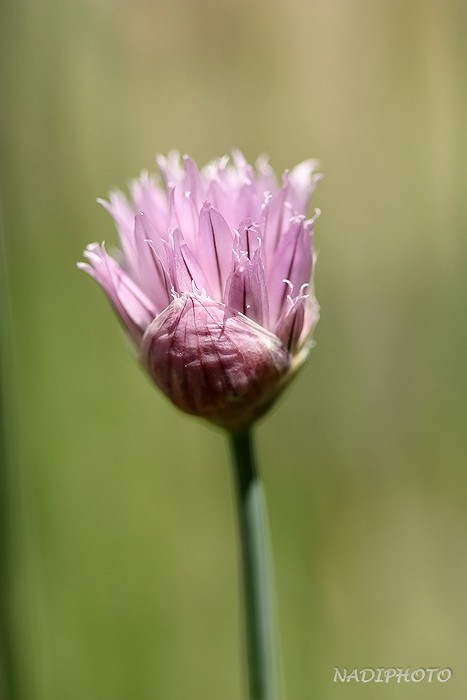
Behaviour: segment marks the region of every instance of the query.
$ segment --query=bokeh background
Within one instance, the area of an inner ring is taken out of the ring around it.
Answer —
[[[325,176],[313,201],[323,212],[315,233],[319,255],[315,284],[322,311],[311,361],[256,434],[269,505],[289,700],[376,698],[461,698],[467,694],[467,438],[466,423],[467,3],[451,0],[78,0],[3,0],[1,7],[1,176],[3,221],[11,310],[10,407],[14,418],[13,457],[15,639],[26,700],[239,700],[243,697],[236,546],[233,503],[226,445],[220,432],[178,413],[151,385],[131,356],[101,290],[74,266],[88,241],[117,241],[111,220],[94,200],[146,169],[155,170],[153,155],[175,147],[203,163],[238,146],[250,160],[265,151],[279,171],[311,156],[320,158]],[[452,667],[454,676],[448,684],[333,684],[334,667]]]

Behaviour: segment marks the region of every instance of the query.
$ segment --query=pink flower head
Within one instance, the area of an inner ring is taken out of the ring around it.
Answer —
[[[116,222],[122,250],[117,258],[109,256],[103,245],[91,244],[84,253],[88,262],[78,264],[99,282],[139,351],[140,358],[155,382],[179,408],[232,430],[241,430],[263,414],[306,357],[311,346],[311,333],[318,319],[319,308],[310,285],[313,265],[312,233],[318,210],[310,220],[306,218],[310,197],[318,181],[314,161],[307,160],[283,175],[280,187],[266,159],[259,159],[254,169],[238,151],[209,164],[200,171],[188,156],[181,162],[178,152],[157,158],[164,185],[145,172],[130,185],[130,202],[119,192],[111,193],[109,202],[100,200]]]

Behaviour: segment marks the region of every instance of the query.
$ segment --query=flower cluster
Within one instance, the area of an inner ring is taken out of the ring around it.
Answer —
[[[86,262],[79,265],[98,281],[137,347],[141,360],[155,382],[179,408],[232,430],[241,430],[262,415],[309,353],[311,333],[318,318],[318,306],[310,285],[313,263],[312,233],[318,210],[310,220],[306,218],[310,197],[318,181],[314,161],[305,161],[284,175],[280,186],[266,159],[259,159],[254,169],[238,151],[198,169],[193,160],[173,152],[157,159],[164,183],[146,173],[130,184],[131,201],[119,192],[111,193],[109,202],[100,200],[116,222],[122,248],[116,259],[108,254],[103,245],[91,244],[85,251]]]

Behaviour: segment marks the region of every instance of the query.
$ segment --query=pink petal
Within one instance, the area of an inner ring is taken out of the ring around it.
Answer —
[[[263,193],[259,192],[255,182],[246,182],[239,190],[236,199],[232,200],[235,202],[235,226],[238,226],[239,222],[246,218],[251,218],[254,222],[259,222],[261,214],[263,198]]]
[[[298,349],[307,343],[309,343],[311,335],[319,319],[320,313],[320,308],[317,300],[314,295],[310,293],[310,295],[307,295],[304,304],[304,319],[302,333],[298,343]]]
[[[186,176],[184,182],[186,191],[189,191],[198,213],[199,212],[206,197],[207,192],[206,190],[206,186],[200,173],[194,161],[189,156],[185,156],[184,159],[186,172]]]
[[[180,163],[180,152],[173,150],[168,153],[167,157],[160,154],[155,158],[160,170],[167,189],[175,185],[175,184],[183,179],[185,173]]]
[[[141,288],[153,302],[158,311],[162,311],[171,300],[170,287],[167,283],[168,274],[163,263],[165,252],[160,238],[145,214],[141,213],[135,217],[134,235],[136,251],[139,263],[137,280]]]
[[[171,246],[167,251],[169,258],[169,272],[174,288],[177,293],[188,293],[193,292],[195,287],[199,290],[209,291],[208,281],[196,259],[185,242],[182,234],[178,228],[172,235],[171,240]]]
[[[307,295],[301,294],[294,300],[288,299],[289,306],[282,314],[277,324],[276,333],[290,353],[295,358],[296,368],[304,361],[311,346],[311,335],[319,317],[319,307],[316,300],[313,295]]]
[[[305,215],[308,207],[310,198],[317,184],[322,177],[315,172],[319,164],[314,160],[305,160],[288,173],[288,181],[289,185],[288,192],[288,198],[291,204],[294,215]]]
[[[169,223],[169,214],[166,193],[162,190],[153,177],[146,172],[142,172],[139,179],[132,182],[130,188],[134,205],[134,209],[136,213],[144,213],[146,217],[150,219],[159,236],[166,240]]]
[[[272,168],[269,164],[267,157],[263,155],[257,159],[256,163],[257,177],[256,179],[258,191],[262,196],[265,192],[274,193],[278,189],[276,177]]]
[[[312,261],[311,222],[306,222],[301,218],[296,217],[291,220],[289,229],[282,238],[273,258],[272,267],[269,271],[268,280],[268,288],[271,318],[273,323],[278,319],[285,307],[285,303],[291,288],[294,296],[298,295],[302,285],[308,283],[311,277]]]
[[[255,178],[255,174],[254,170],[251,165],[247,162],[243,154],[240,150],[234,149],[232,152],[232,159],[233,165],[237,174],[239,181],[245,183],[252,183]]]
[[[109,197],[110,201],[108,202],[102,199],[97,200],[111,215],[115,222],[118,231],[121,244],[125,259],[126,266],[133,272],[137,271],[138,265],[137,256],[134,245],[134,219],[135,213],[125,197],[121,192],[117,191],[111,193]]]
[[[291,211],[290,206],[287,201],[287,183],[280,190],[270,197],[265,200],[261,216],[260,227],[264,234],[265,252],[266,270],[269,271],[273,263],[274,256],[280,241],[285,231],[289,226],[289,222],[291,215]]]
[[[182,231],[184,239],[191,248],[196,249],[199,214],[199,210],[190,191],[186,190],[185,182],[183,181],[174,186],[169,193],[169,215],[170,227],[173,229],[178,228]]]
[[[262,263],[260,249],[256,251],[251,261],[246,254],[240,255],[226,285],[226,303],[235,310],[239,311],[252,320],[263,326],[267,326],[268,309],[266,289],[264,274],[264,268]]]
[[[205,274],[214,297],[218,302],[223,300],[225,284],[231,270],[232,260],[233,235],[227,223],[219,211],[206,201],[203,205],[199,218],[197,257],[199,263]]]
[[[258,224],[254,223],[250,217],[241,222],[238,233],[239,233],[239,251],[246,253],[249,258],[252,259],[255,252],[261,246],[262,236]]]
[[[107,295],[116,312],[136,342],[140,341],[147,327],[155,317],[157,312],[153,304],[133,281],[120,267],[113,258],[108,255],[103,247],[93,243],[86,250],[84,254],[90,264],[79,264],[79,268],[83,269],[99,283]]]

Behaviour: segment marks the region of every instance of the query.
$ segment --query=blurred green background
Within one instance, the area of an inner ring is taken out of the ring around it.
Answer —
[[[289,700],[461,698],[467,695],[467,494],[466,367],[467,2],[444,0],[156,0],[21,0],[2,0],[0,21],[1,83],[1,184],[12,314],[15,398],[15,633],[26,700],[238,700],[242,698],[239,603],[234,515],[226,446],[220,433],[177,412],[152,386],[131,356],[101,290],[74,266],[87,242],[116,240],[112,222],[94,200],[146,169],[154,170],[153,154],[177,148],[203,163],[237,145],[250,160],[265,150],[278,171],[311,156],[321,158],[325,175],[313,202],[324,211],[317,227],[317,296],[323,309],[310,362],[256,434],[269,505]],[[333,684],[334,667],[452,667],[454,676],[448,684]]]

